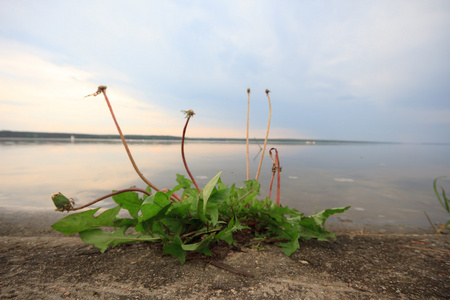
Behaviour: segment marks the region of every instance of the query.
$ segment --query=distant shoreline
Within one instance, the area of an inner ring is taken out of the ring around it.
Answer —
[[[69,133],[32,132],[30,131],[12,131],[2,130],[0,133],[0,140],[36,140],[73,141],[84,141],[109,142],[120,141],[120,135],[105,135],[91,134]],[[358,141],[330,140],[306,139],[299,139],[273,138],[268,140],[269,143],[297,144],[306,144],[310,145],[319,144],[396,144],[391,142]],[[181,141],[181,137],[165,135],[125,135],[126,140],[136,142],[166,141],[171,142]],[[242,143],[246,142],[246,138],[186,138],[187,141],[212,142],[221,142]],[[259,138],[251,138],[249,142],[263,144],[265,139]]]

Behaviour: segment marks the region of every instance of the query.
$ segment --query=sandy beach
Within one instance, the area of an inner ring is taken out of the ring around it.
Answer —
[[[162,256],[161,248],[155,244],[140,243],[118,246],[101,254],[99,250],[82,242],[77,236],[65,236],[51,229],[50,225],[65,216],[61,213],[40,211],[32,212],[1,209],[0,217],[0,299],[31,299],[230,299],[397,299],[442,299],[447,297],[450,289],[450,239],[448,234],[436,235],[428,228],[417,228],[401,226],[372,226],[347,223],[336,223],[328,227],[337,234],[337,239],[329,242],[320,242],[313,240],[301,242],[301,248],[290,257],[285,256],[280,248],[271,244],[263,244],[263,249],[241,248],[228,249],[222,257],[191,256],[184,266],[171,256]]]

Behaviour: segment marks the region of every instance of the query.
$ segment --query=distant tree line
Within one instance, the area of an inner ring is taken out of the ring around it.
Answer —
[[[120,135],[103,135],[89,134],[67,133],[32,132],[24,131],[10,131],[4,130],[0,132],[0,138],[30,138],[35,139],[39,138],[46,139],[71,139],[72,135],[76,139],[120,139]],[[329,144],[358,143],[356,144],[365,143],[379,143],[377,142],[353,141],[327,140],[316,140],[294,139],[268,139],[269,143],[284,143],[301,144],[310,143],[313,141],[318,144]],[[172,140],[174,141],[181,140],[181,137],[164,135],[125,135],[126,140]],[[186,138],[186,140],[195,141],[229,142],[245,142],[245,139],[241,138]],[[255,138],[250,139],[250,143],[262,143],[265,139]]]
[[[7,138],[54,138],[69,139],[73,136],[74,138],[87,139],[120,139],[120,135],[102,135],[88,134],[66,133],[58,133],[40,132],[36,132],[8,131],[4,130],[0,132],[0,137]],[[159,136],[153,135],[149,136],[143,135],[125,135],[126,139],[131,139],[150,140],[154,139],[175,140],[181,140],[181,137],[171,136]]]

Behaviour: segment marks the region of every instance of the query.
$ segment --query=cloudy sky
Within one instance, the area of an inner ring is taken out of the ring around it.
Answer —
[[[1,1],[0,5],[0,130],[67,132],[104,134],[116,132],[103,97],[82,98],[95,91],[100,84],[109,86],[107,92],[125,134],[181,135],[185,119],[180,110],[192,109],[197,113],[190,123],[188,137],[245,137],[247,106],[247,88],[251,88],[250,137],[264,137],[268,115],[268,102],[264,91],[269,88],[272,102],[271,138],[296,138],[417,142],[450,142],[450,0],[326,1],[22,1]]]

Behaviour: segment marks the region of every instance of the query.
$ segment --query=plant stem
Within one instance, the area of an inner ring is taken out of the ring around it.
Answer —
[[[272,172],[273,172],[270,184],[269,195],[268,197],[271,201],[271,196],[273,184],[274,179],[276,171],[276,169],[275,164],[272,168]]]
[[[137,188],[127,188],[129,189],[124,189],[114,192],[110,193],[88,203],[79,207],[69,209],[72,211],[79,210],[94,204],[100,201],[118,194],[125,193],[123,192],[136,191],[141,192],[149,196],[151,195],[151,193],[145,190]]]
[[[280,206],[280,191],[281,179],[280,177],[281,169],[278,154],[277,150],[276,152],[276,156],[277,170],[278,171],[277,174],[277,206]]]
[[[149,181],[140,171],[138,167],[133,158],[126,141],[119,125],[117,121],[111,105],[107,96],[106,91],[107,86],[99,86],[97,92],[92,95],[96,96],[97,95],[99,91],[103,94],[106,102],[109,109],[114,122],[116,126],[120,136],[123,144],[130,160],[133,166],[133,167],[139,176],[146,184],[152,188],[157,191],[161,190],[158,188]],[[176,194],[172,194],[173,197],[180,201],[181,200]]]
[[[148,185],[152,188],[157,191],[161,190],[155,186],[149,181],[148,181],[140,171],[133,158],[126,141],[124,137],[120,127],[117,121],[111,105],[108,98],[106,94],[106,86],[101,90],[104,96],[109,109],[120,136],[123,144],[130,160],[133,166],[133,167],[141,179]]]
[[[269,116],[267,130],[264,145],[263,147],[263,151],[261,156],[260,161],[256,175],[255,179],[258,180],[262,164],[265,153],[268,137],[269,133],[271,118],[271,105],[269,93],[270,92],[267,88],[266,91],[265,90],[268,99],[269,107]]]
[[[184,144],[186,131],[190,118],[195,114],[192,109],[187,111],[182,111],[187,114],[186,115],[187,120],[184,127],[182,135],[181,148],[182,159],[186,170],[189,176],[200,194],[201,191],[195,179],[190,171],[185,158],[184,149]]]
[[[273,163],[272,172],[273,172],[271,181],[270,186],[269,195],[269,199],[271,198],[272,186],[276,171],[277,173],[277,206],[280,206],[280,173],[282,169],[280,166],[278,152],[276,148],[272,148],[269,150],[269,154],[271,158]],[[273,159],[272,154],[272,150],[276,151],[275,152],[275,159]]]
[[[247,173],[247,180],[250,180],[250,176],[249,159],[249,114],[250,96],[250,88],[247,89],[248,96],[247,115],[247,121],[246,140],[246,155]]]

